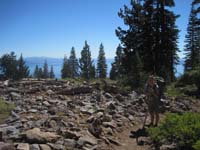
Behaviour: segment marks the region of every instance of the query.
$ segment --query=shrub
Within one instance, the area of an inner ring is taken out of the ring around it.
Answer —
[[[179,79],[178,84],[185,84],[183,85],[190,84],[195,84],[200,91],[200,67],[197,68],[191,71],[187,72]]]
[[[1,97],[0,100],[0,114],[8,112],[10,112],[13,108],[14,110],[14,106],[15,107],[13,103],[6,103]]]
[[[166,118],[165,119],[161,124],[161,125],[155,128],[150,128],[148,131],[151,138],[156,142],[166,141],[171,143],[175,143],[177,144],[177,148],[181,149],[185,149],[189,150],[193,148],[192,147],[199,150],[200,142],[198,141],[200,138],[200,114],[196,113],[189,113],[189,112],[182,115],[174,114],[167,114]]]
[[[196,150],[200,150],[200,140],[198,140],[193,146],[194,149]]]

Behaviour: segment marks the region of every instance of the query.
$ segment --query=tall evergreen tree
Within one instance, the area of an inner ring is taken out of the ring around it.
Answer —
[[[2,74],[1,76],[5,78],[12,79],[18,79],[17,70],[18,62],[16,58],[16,56],[14,52],[9,53],[11,54],[5,54],[1,57],[0,62],[0,74]]]
[[[61,72],[61,77],[64,78],[69,78],[71,74],[69,63],[67,56],[64,56],[62,69]]]
[[[192,4],[191,9],[190,15],[189,17],[189,21],[187,29],[187,33],[186,37],[185,44],[186,42],[184,51],[186,52],[185,62],[184,67],[185,67],[185,71],[190,71],[194,69],[198,66],[200,65],[200,25],[198,17],[197,19],[198,12],[195,8],[195,4],[196,6],[200,1],[199,2],[195,0]]]
[[[38,76],[39,72],[39,68],[38,65],[36,65],[34,70],[33,77],[35,78],[39,78],[39,74]]]
[[[49,78],[49,74],[48,67],[47,60],[45,60],[43,68],[43,78],[46,78],[44,79]]]
[[[123,65],[128,73],[130,68],[136,71],[137,70],[134,66],[130,67],[130,65],[136,64],[131,61],[138,56],[141,60],[144,72],[153,72],[159,75],[164,77],[169,82],[174,80],[174,66],[178,61],[177,50],[178,52],[177,44],[178,34],[179,30],[175,24],[175,22],[178,16],[174,14],[171,10],[166,8],[174,6],[174,0],[147,0],[142,3],[142,0],[132,1],[131,3],[131,8],[126,7],[125,5],[124,10],[120,9],[119,15],[124,21],[125,25],[127,25],[129,29],[124,30],[119,27],[116,31],[116,35],[118,36],[122,43],[124,48],[124,54]]]
[[[71,75],[70,74],[71,78],[78,77],[79,75],[79,68],[78,59],[76,57],[75,49],[76,48],[72,47],[71,52],[69,59],[69,64]]]
[[[96,78],[96,69],[94,64],[93,63],[90,69],[90,78],[92,79]]]
[[[103,44],[101,43],[100,45],[98,58],[97,62],[98,60],[97,65],[97,74],[99,78],[106,78],[107,72],[107,67],[105,55],[104,48]]]
[[[110,79],[116,80],[114,79],[120,78],[123,73],[123,68],[122,63],[123,53],[122,49],[123,50],[120,44],[119,44],[116,51],[116,55],[114,59],[114,63],[113,61],[112,66],[110,73]]]
[[[44,78],[44,73],[42,68],[40,67],[38,70],[38,79],[43,78]]]
[[[26,65],[22,55],[22,53],[18,61],[18,70],[17,75],[18,73],[18,79],[26,78],[29,77],[29,69],[27,65]]]
[[[81,72],[81,76],[86,79],[90,79],[91,77],[91,72],[93,69],[92,70],[92,65],[91,54],[89,46],[87,43],[87,41],[85,41],[85,44],[82,51],[81,52],[81,57],[79,61],[80,65]]]
[[[53,69],[53,65],[51,65],[51,68],[49,73],[49,77],[52,79],[56,78],[55,77],[54,70]]]

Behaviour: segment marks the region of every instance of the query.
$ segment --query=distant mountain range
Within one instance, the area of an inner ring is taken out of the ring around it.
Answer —
[[[57,58],[41,57],[29,57],[25,58],[26,63],[29,67],[31,75],[32,74],[33,74],[35,67],[37,64],[39,67],[43,67],[45,59],[47,62],[50,70],[50,66],[53,65],[54,71],[56,78],[61,78],[61,70],[63,62],[63,58]],[[183,73],[184,67],[183,68],[184,60],[182,59],[181,58],[179,63],[176,67],[177,73],[176,71],[176,76],[180,76]],[[114,60],[115,59],[108,59],[106,60],[108,67],[107,72],[109,76],[109,73],[111,69],[111,65]],[[97,63],[97,59],[93,59],[95,66]]]

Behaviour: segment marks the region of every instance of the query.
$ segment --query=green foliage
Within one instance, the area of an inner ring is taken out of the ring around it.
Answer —
[[[0,99],[0,114],[4,113],[5,112],[9,112],[14,109],[15,105],[12,103],[6,103],[1,97]]]
[[[17,73],[17,68],[18,64],[15,53],[13,52],[9,53],[11,54],[5,54],[1,57],[0,62],[0,69],[2,73],[2,76],[9,79],[16,79],[18,78]]]
[[[29,77],[29,67],[26,65],[22,55],[22,53],[18,61],[18,70],[17,74],[19,75],[17,75],[18,77],[16,78],[20,79]]]
[[[194,149],[196,150],[200,150],[200,140],[198,140],[193,146]]]
[[[94,75],[94,66],[92,65],[91,54],[89,46],[87,43],[87,41],[85,41],[85,44],[82,51],[81,52],[81,57],[79,61],[80,65],[81,73],[81,77],[83,77],[85,79],[89,79],[93,77]]]
[[[69,63],[70,73],[70,77],[73,78],[80,76],[79,75],[79,68],[78,59],[76,57],[75,49],[76,48],[72,47],[71,51],[70,54],[71,52],[69,59]]]
[[[15,106],[13,103],[6,103],[1,97],[0,100],[0,123],[2,123],[4,119],[6,119],[9,115],[12,109],[13,110]]]
[[[175,83],[171,83],[173,84],[168,85],[166,89],[167,89],[165,95],[171,97],[181,96],[185,96],[183,91],[181,90],[179,90],[181,89],[177,87],[176,88]]]
[[[9,53],[11,54],[4,54],[0,59],[0,73],[3,78],[18,80],[24,78],[29,77],[29,70],[28,65],[27,67],[23,58],[22,53],[19,59],[18,61],[14,52]]]
[[[189,20],[187,31],[187,33],[185,43],[185,53],[186,51],[185,63],[184,68],[185,66],[185,71],[189,71],[194,69],[196,67],[200,65],[200,53],[199,44],[200,39],[199,34],[199,27],[200,23],[198,21],[198,17],[197,19],[198,14],[195,9],[195,4],[197,4],[196,2],[192,4]]]
[[[43,78],[47,79],[48,77],[49,79],[49,74],[47,61],[45,60],[43,68]]]
[[[159,126],[154,128],[150,128],[148,131],[150,136],[154,141],[159,142],[166,141],[172,143],[176,143],[178,149],[185,149],[189,150],[196,146],[197,148],[196,144],[198,145],[197,141],[200,139],[200,114],[187,112],[182,115],[174,114],[167,114],[166,118],[165,119]]]
[[[96,76],[96,69],[94,64],[92,64],[92,65],[89,72],[90,72],[90,79],[94,79]]]
[[[200,97],[200,67],[196,67],[198,68],[195,68],[192,70],[184,73],[177,82],[177,86],[181,86],[184,87],[189,85],[192,86],[190,85],[195,85],[196,87],[196,93],[195,91],[193,95],[197,95],[195,96]]]
[[[53,66],[51,64],[51,68],[49,73],[49,77],[52,79],[56,78],[55,77],[54,71],[53,70]]]
[[[136,62],[137,60],[137,55],[139,56],[142,65],[141,70],[148,73],[153,72],[158,75],[164,77],[166,81],[170,82],[174,80],[174,66],[178,61],[177,51],[178,51],[177,43],[179,31],[175,23],[178,16],[173,13],[169,7],[174,7],[174,0],[163,1],[157,0],[147,0],[145,1],[140,0],[136,1],[131,1],[130,7],[124,5],[124,9],[120,9],[119,17],[123,19],[124,23],[127,27],[125,30],[120,27],[116,30],[116,34],[120,40],[123,45],[123,50],[124,54],[123,59],[123,65],[125,69],[126,73],[133,72],[129,75],[135,75],[134,79],[138,79],[139,75],[138,71],[140,67],[140,62]],[[138,83],[134,83],[134,84],[138,85]]]
[[[99,53],[97,65],[97,76],[100,78],[106,78],[107,72],[107,67],[105,55],[104,48],[103,44],[102,43],[100,44]]]
[[[119,79],[120,79],[123,73],[123,68],[122,63],[123,53],[122,49],[123,50],[120,44],[119,44],[116,51],[116,55],[114,59],[114,63],[113,61],[112,66],[110,73],[110,79],[114,80]]]
[[[35,67],[35,69],[33,75],[33,77],[38,79],[43,78],[43,72],[42,68],[39,68],[37,64]]]
[[[64,78],[69,78],[71,73],[70,71],[69,60],[68,61],[67,56],[64,56],[62,69],[61,70],[61,77]]]

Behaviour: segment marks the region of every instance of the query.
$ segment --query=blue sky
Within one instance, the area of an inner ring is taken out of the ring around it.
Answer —
[[[38,56],[57,57],[62,58],[66,53],[68,56],[72,46],[74,46],[78,57],[79,57],[85,40],[87,40],[91,50],[93,59],[97,57],[100,43],[102,42],[104,45],[106,56],[108,58],[114,58],[116,48],[120,41],[118,39],[115,35],[115,29],[119,26],[123,26],[123,23],[117,14],[120,8],[122,8],[124,4],[129,4],[130,0],[0,0],[0,55],[14,50],[18,56],[21,52],[25,57]],[[181,14],[181,17],[176,21],[180,31],[179,47],[182,51],[184,38],[186,31],[190,9],[190,4],[193,0],[175,0],[177,6],[173,9],[176,14]],[[182,57],[183,53],[178,54]]]

